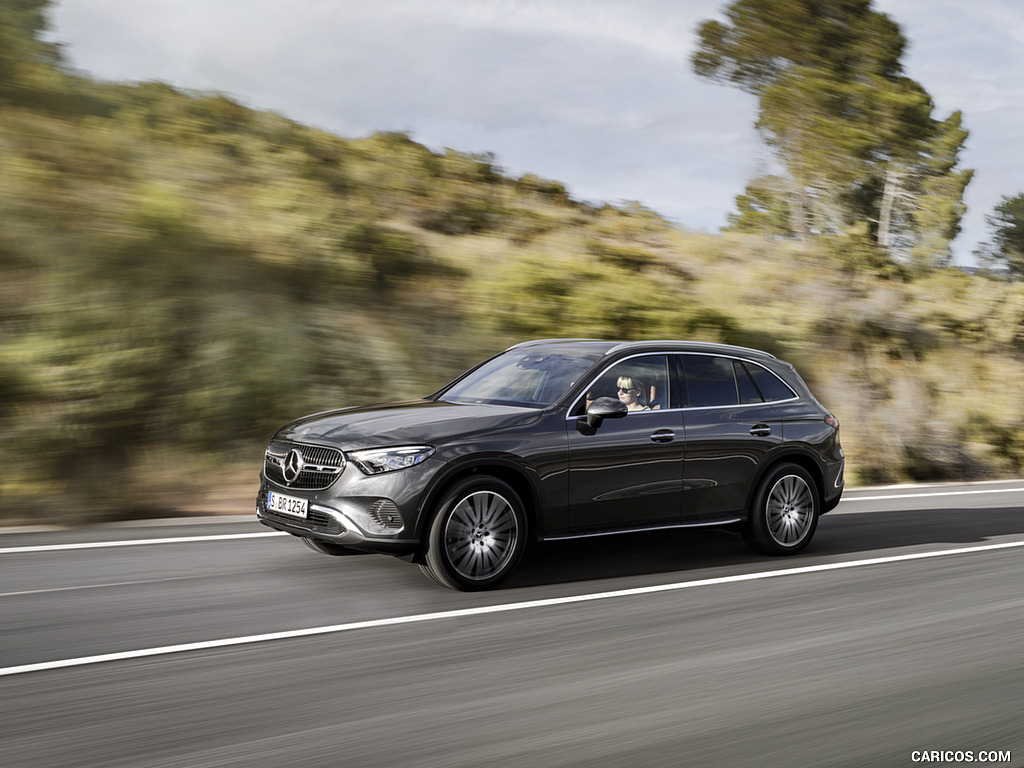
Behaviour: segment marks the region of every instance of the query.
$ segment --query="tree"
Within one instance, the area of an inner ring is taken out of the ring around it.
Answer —
[[[997,266],[1005,267],[1016,279],[1024,279],[1024,192],[1013,197],[1003,196],[991,215],[986,217],[987,224],[992,231],[991,240],[984,244],[978,253],[982,261]]]
[[[728,231],[755,233],[762,233],[770,237],[785,237],[793,235],[789,205],[785,196],[789,185],[787,180],[777,176],[763,176],[755,179],[749,183],[744,193],[736,198],[738,213],[729,215]]]
[[[948,242],[958,231],[963,209],[961,199],[971,172],[953,170],[966,137],[957,112],[943,123],[932,119],[932,99],[919,84],[903,75],[900,60],[906,42],[896,22],[872,9],[870,0],[736,0],[726,10],[727,23],[707,20],[699,30],[700,42],[691,62],[697,75],[738,87],[759,97],[758,129],[787,171],[786,207],[789,212],[789,229],[797,238],[864,230],[888,252],[928,263],[948,259]],[[743,212],[741,220],[752,222]]]
[[[59,47],[39,39],[48,27],[47,13],[51,0],[0,0],[0,102],[19,100],[38,87],[48,88],[56,73],[55,68],[60,62]]]
[[[759,97],[766,87],[776,83],[795,67],[827,73],[838,80],[852,80],[858,75],[894,77],[900,73],[899,59],[906,43],[896,24],[885,15],[870,11],[870,0],[736,0],[725,11],[731,26],[713,20],[705,22],[699,30],[700,44],[691,61],[696,74],[716,81],[731,83]]]
[[[920,176],[916,207],[913,213],[914,227],[917,237],[911,252],[913,263],[925,266],[948,264],[952,255],[948,245],[961,231],[960,223],[966,209],[963,199],[964,193],[973,176],[973,169],[955,170],[967,133],[961,126],[960,112],[954,112],[939,128],[925,155],[923,172]]]

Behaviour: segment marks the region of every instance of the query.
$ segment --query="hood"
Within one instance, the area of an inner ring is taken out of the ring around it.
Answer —
[[[541,411],[532,408],[479,404],[454,404],[423,399],[342,409],[309,415],[288,424],[276,434],[275,439],[332,443],[346,451],[394,445],[439,444],[451,439],[528,424],[540,418]]]

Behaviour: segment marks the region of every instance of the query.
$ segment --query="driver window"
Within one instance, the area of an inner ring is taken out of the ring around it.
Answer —
[[[670,407],[669,374],[668,361],[666,355],[651,355],[627,359],[615,365],[599,377],[588,391],[585,398],[578,407],[576,415],[581,415],[594,400],[601,397],[609,397],[624,402],[629,410],[638,412],[656,410]]]

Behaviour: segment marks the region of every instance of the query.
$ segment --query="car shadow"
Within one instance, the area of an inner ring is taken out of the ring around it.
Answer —
[[[756,554],[748,548],[737,530],[694,528],[542,543],[529,550],[518,570],[500,589],[511,589],[565,583],[671,573],[683,574],[703,569],[754,564],[778,564],[779,568],[814,564],[846,556],[938,544],[965,546],[984,543],[998,536],[1024,535],[1024,510],[1017,506],[992,509],[958,509],[866,512],[823,516],[812,543],[795,558],[777,558]]]

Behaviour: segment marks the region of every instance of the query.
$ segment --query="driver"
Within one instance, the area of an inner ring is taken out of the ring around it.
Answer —
[[[618,399],[626,405],[629,411],[639,411],[650,410],[647,394],[646,395],[647,388],[641,380],[633,377],[622,376],[617,379]]]

